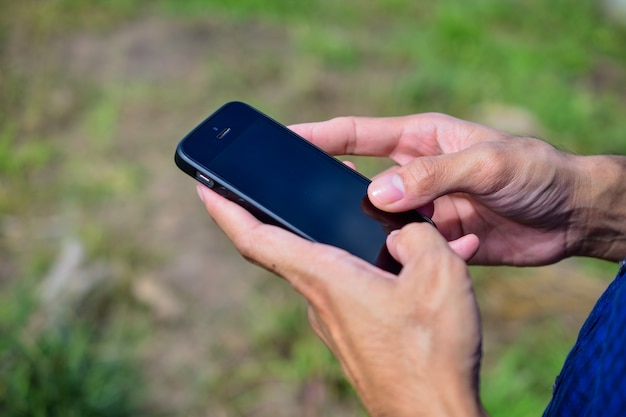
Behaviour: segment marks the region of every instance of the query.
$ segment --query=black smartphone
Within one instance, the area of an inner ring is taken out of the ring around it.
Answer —
[[[175,162],[181,170],[220,194],[244,207],[263,222],[280,226],[309,240],[339,247],[387,271],[398,273],[401,267],[386,250],[386,239],[388,233],[410,222],[427,222],[433,224],[432,220],[416,211],[397,213],[383,212],[372,205],[367,196],[367,188],[370,180],[274,120],[249,105],[239,102],[231,102],[224,105],[189,133],[178,145],[175,155]]]

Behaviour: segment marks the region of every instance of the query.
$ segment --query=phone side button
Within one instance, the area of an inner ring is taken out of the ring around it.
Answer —
[[[196,179],[203,184],[210,188],[213,188],[215,184],[215,182],[210,178],[199,172],[196,175]]]

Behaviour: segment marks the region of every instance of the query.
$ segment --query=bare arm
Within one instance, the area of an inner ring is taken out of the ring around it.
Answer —
[[[574,236],[573,255],[588,256],[608,260],[617,261],[626,257],[626,157],[620,156],[590,156],[586,157],[578,157],[582,172],[579,186],[577,191],[578,213]]]

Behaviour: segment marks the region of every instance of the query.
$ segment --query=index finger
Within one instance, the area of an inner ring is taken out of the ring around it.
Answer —
[[[321,122],[295,124],[289,126],[290,129],[326,151],[334,155],[388,156],[397,148],[405,130],[408,116],[383,118],[355,117],[339,117]]]
[[[300,293],[314,305],[320,305],[324,294],[321,288],[326,286],[325,281],[334,282],[333,288],[347,287],[352,280],[372,278],[379,279],[379,274],[388,278],[389,274],[360,259],[338,248],[309,241],[281,228],[263,223],[239,205],[221,196],[199,183],[197,190],[209,214],[232,242],[244,258],[284,278]],[[334,280],[335,276],[341,276],[343,280]]]
[[[366,117],[340,117],[322,122],[296,124],[288,127],[321,148],[334,155],[354,155],[391,157],[402,165],[415,157],[437,155],[459,151],[477,142],[502,139],[511,136],[502,132],[477,124],[439,113],[423,113],[406,116],[378,118]]]

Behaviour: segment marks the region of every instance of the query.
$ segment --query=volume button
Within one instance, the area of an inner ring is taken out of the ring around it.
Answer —
[[[197,180],[203,184],[210,188],[213,188],[215,184],[214,180],[213,180],[210,178],[199,172],[197,172],[196,177]]]

